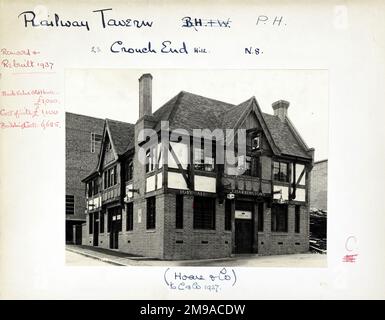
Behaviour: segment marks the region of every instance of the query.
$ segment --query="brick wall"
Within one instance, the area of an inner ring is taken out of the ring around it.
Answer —
[[[309,232],[309,215],[307,206],[301,206],[300,213],[300,233],[295,233],[295,205],[288,205],[288,232],[271,232],[271,210],[265,203],[264,218],[264,228],[263,232],[258,232],[258,253],[262,255],[269,255],[286,254],[307,252],[309,248],[309,242],[308,238]]]
[[[66,215],[66,219],[85,219],[84,211],[85,209],[85,185],[80,181],[84,178],[93,170],[96,168],[99,152],[91,153],[91,131],[102,135],[104,123],[104,120],[86,116],[66,112],[66,117],[66,194],[75,196],[75,215]]]
[[[183,229],[175,229],[175,221],[176,217],[175,212],[176,198],[175,194],[167,194],[165,205],[165,222],[164,259],[197,259],[227,257],[231,255],[231,232],[224,230],[224,204],[219,204],[218,199],[216,202],[216,213],[215,230],[197,230],[193,229],[193,196],[184,195],[183,208]]]
[[[310,207],[319,209],[323,210],[327,210],[327,187],[328,165],[328,160],[323,160],[325,161],[315,162],[311,174],[310,202]]]

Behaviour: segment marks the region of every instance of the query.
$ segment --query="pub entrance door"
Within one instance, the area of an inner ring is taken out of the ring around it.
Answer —
[[[110,233],[109,236],[109,247],[112,249],[118,249],[119,247],[119,232],[122,231],[122,219],[121,208],[119,207],[115,207],[108,209],[108,228]]]
[[[253,253],[253,239],[254,241],[253,232],[254,228],[253,227],[254,219],[253,206],[253,202],[240,201],[236,201],[235,206],[235,253]]]

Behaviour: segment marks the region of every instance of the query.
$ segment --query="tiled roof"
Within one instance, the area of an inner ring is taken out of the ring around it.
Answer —
[[[159,121],[168,119],[171,130],[178,128],[184,129],[191,133],[193,129],[201,129],[206,128],[212,130],[217,128],[226,129],[234,128],[237,123],[245,113],[254,98],[249,99],[239,105],[235,105],[208,98],[182,91],[154,113],[155,120],[158,122],[156,129],[160,128]],[[295,136],[286,122],[282,122],[278,117],[269,114],[261,113],[276,145],[280,150],[282,154],[307,158],[311,158],[310,157]]]
[[[169,120],[170,130],[178,128],[184,129],[191,133],[193,129],[201,129],[206,128],[212,130],[217,128],[224,129],[229,129],[234,128],[245,113],[250,107],[253,97],[238,105],[235,105],[212,99],[182,91],[153,113],[156,123],[155,130],[159,129],[161,120]],[[282,122],[278,117],[268,114],[262,113],[263,118],[275,144],[278,147],[282,154],[307,158],[311,158],[300,142],[299,142],[286,122]],[[134,125],[114,120],[106,119],[111,133],[111,138],[118,154],[122,154],[134,146]]]
[[[111,139],[116,151],[119,156],[129,149],[134,146],[134,130],[135,126],[132,124],[114,120],[106,119],[106,122],[111,134],[110,140]]]
[[[170,125],[170,130],[178,128],[185,129],[191,133],[193,129],[201,129],[206,128],[212,130],[216,128],[221,128],[221,125],[226,112],[231,109],[233,105],[223,102],[182,91],[176,96],[155,112],[154,113],[155,120],[158,122],[162,120],[168,120]]]
[[[311,158],[309,156],[301,146],[295,137],[293,133],[286,122],[282,122],[278,117],[269,114],[263,113],[263,116],[275,143],[282,153],[287,155],[296,156],[307,158]]]

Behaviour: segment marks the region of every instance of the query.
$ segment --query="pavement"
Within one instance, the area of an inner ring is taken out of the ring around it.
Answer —
[[[66,265],[71,266],[95,266],[99,265],[110,266],[157,266],[161,267],[166,266],[228,266],[251,267],[279,267],[322,268],[327,267],[327,255],[315,253],[296,254],[269,256],[259,256],[256,254],[251,254],[235,255],[231,257],[218,259],[192,260],[177,260],[169,261],[161,260],[149,257],[144,257],[136,256],[118,251],[95,247],[75,245],[66,245]]]
[[[65,254],[66,261],[66,265],[71,266],[111,266],[111,264],[97,259],[85,256],[81,254],[66,250],[66,256]]]

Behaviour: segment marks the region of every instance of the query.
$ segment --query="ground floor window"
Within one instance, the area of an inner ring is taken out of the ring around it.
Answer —
[[[105,216],[105,211],[101,211],[100,214],[100,233],[104,233]]]
[[[231,231],[231,217],[232,205],[231,200],[226,200],[225,205],[225,230],[230,231]]]
[[[89,234],[92,234],[93,232],[93,215],[91,212],[89,215]]]
[[[132,202],[127,204],[126,217],[126,231],[129,231],[133,230],[133,204]]]
[[[176,228],[178,229],[182,229],[183,227],[183,195],[176,195]]]
[[[300,205],[296,205],[295,208],[295,233],[300,233]]]
[[[288,230],[288,206],[283,204],[273,204],[271,210],[271,231],[276,232],[287,232]]]
[[[264,203],[259,203],[258,206],[258,231],[263,232],[264,230]]]
[[[194,197],[193,210],[193,229],[215,229],[215,198],[205,197]]]
[[[147,208],[146,225],[147,229],[155,229],[156,225],[156,204],[155,197],[150,197],[148,198],[147,199]]]

